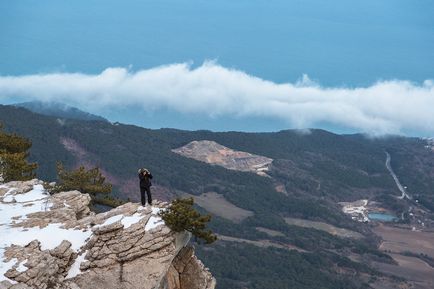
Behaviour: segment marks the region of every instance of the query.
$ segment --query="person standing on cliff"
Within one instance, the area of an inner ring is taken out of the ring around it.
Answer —
[[[151,173],[146,169],[141,168],[138,172],[138,175],[140,180],[140,184],[141,202],[142,206],[146,206],[146,195],[149,205],[152,205],[152,200],[151,191],[150,187],[152,186],[151,180],[153,177]]]

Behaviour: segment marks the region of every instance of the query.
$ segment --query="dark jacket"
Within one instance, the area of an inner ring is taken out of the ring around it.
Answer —
[[[148,188],[152,186],[151,180],[153,177],[151,173],[144,175],[143,173],[139,173],[140,185],[140,187],[143,187]]]

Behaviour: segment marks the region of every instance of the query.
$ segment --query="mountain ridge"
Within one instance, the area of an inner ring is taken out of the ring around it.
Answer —
[[[81,110],[75,107],[63,103],[55,102],[50,102],[34,101],[30,102],[17,103],[13,106],[24,108],[39,114],[61,118],[81,120],[90,121],[103,121],[108,122],[108,120],[100,116],[89,113]]]

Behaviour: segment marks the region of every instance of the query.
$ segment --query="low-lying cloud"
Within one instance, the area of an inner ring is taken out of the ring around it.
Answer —
[[[112,109],[121,106],[133,106],[148,110],[169,109],[184,113],[198,113],[215,117],[238,116],[274,118],[287,121],[290,126],[299,128],[312,127],[323,122],[376,135],[414,131],[434,134],[434,82],[428,79],[421,85],[399,80],[381,81],[370,86],[350,88],[340,87],[333,88],[321,86],[304,77],[300,82],[279,84],[252,76],[240,71],[223,67],[213,62],[207,62],[195,69],[187,64],[174,64],[133,72],[123,68],[109,68],[96,75],[76,73],[55,73],[20,76],[0,76],[0,99],[5,101],[20,97],[29,100],[52,101],[63,102],[92,110]]]

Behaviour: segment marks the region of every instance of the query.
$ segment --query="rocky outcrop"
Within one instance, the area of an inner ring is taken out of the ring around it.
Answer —
[[[210,289],[215,288],[216,282],[210,273],[204,266],[200,260],[194,255],[194,249],[191,247],[184,247],[178,254],[170,266],[165,278],[161,284],[160,289],[196,288],[203,288]]]
[[[89,210],[90,197],[77,191],[65,192],[49,196],[38,179],[27,182],[16,182],[0,185],[0,289],[52,288],[63,289],[121,289],[214,289],[216,281],[195,255],[193,249],[187,245],[191,236],[187,233],[176,233],[170,230],[158,216],[158,212],[166,207],[166,203],[157,203],[152,207],[143,207],[131,202],[105,213],[95,214]]]

